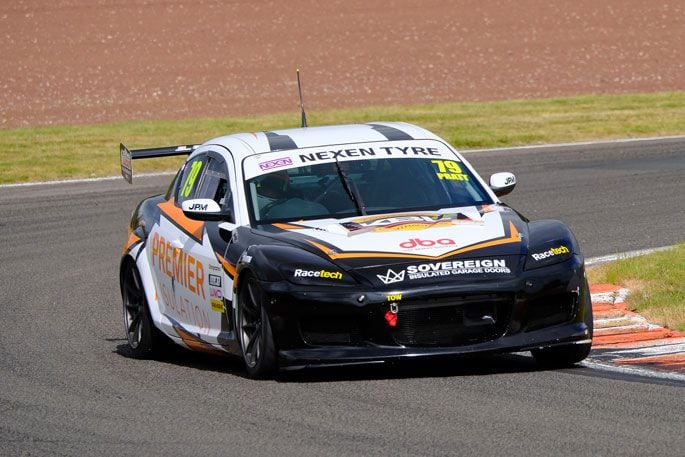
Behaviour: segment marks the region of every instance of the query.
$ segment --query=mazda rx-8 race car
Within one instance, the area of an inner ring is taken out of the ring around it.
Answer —
[[[120,268],[124,321],[131,353],[139,358],[153,355],[170,340],[192,350],[240,355],[250,377],[268,377],[280,369],[379,362],[408,358],[530,350],[539,364],[557,366],[573,364],[589,355],[592,333],[592,313],[582,254],[569,228],[555,220],[529,221],[497,198],[510,192],[517,182],[512,173],[495,173],[486,184],[469,163],[443,139],[410,123],[379,123],[313,127],[222,136],[200,144],[129,151],[121,144],[122,174],[130,183],[132,159],[182,154],[189,155],[165,194],[144,199],[134,210]]]

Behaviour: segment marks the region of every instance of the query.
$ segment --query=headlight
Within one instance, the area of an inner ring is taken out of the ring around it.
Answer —
[[[530,249],[526,260],[525,269],[529,270],[543,267],[562,262],[571,258],[573,254],[573,249],[572,244],[566,241],[556,241],[558,242],[546,243],[543,245]]]
[[[288,264],[279,266],[279,270],[286,280],[292,283],[302,285],[310,285],[314,286],[319,285],[343,285],[356,284],[349,274],[331,265],[322,267],[313,265],[307,266]]]

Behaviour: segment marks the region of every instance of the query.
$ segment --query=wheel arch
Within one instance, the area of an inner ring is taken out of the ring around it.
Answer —
[[[125,266],[133,265],[138,271],[152,321],[155,326],[169,336],[165,330],[164,332],[164,327],[172,328],[172,324],[161,312],[159,300],[146,253],[146,245],[142,245],[137,249],[132,251],[123,256],[120,265],[119,273],[120,281],[120,287],[123,294],[123,281],[125,273]]]

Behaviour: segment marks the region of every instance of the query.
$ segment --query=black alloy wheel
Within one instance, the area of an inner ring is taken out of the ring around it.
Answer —
[[[242,283],[238,297],[238,304],[235,318],[237,334],[247,372],[251,378],[267,378],[274,374],[277,368],[277,362],[276,351],[268,315],[263,305],[265,297],[258,280],[253,275],[249,275],[245,278],[241,278]]]
[[[121,279],[121,288],[123,304],[123,319],[130,355],[135,358],[148,358],[154,355],[164,346],[166,338],[152,323],[144,291],[138,270],[133,261],[128,261],[122,270]]]

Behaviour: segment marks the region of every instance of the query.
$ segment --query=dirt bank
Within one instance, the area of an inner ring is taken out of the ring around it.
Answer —
[[[587,93],[615,93],[685,89],[685,6],[681,0],[622,0],[555,2],[544,0],[423,0],[265,1],[259,0],[211,1],[29,0],[0,5],[0,22],[3,38],[0,42],[0,128],[58,123],[86,123],[133,119],[213,117],[296,110],[295,68],[300,67],[309,111],[353,106],[538,97]]]

